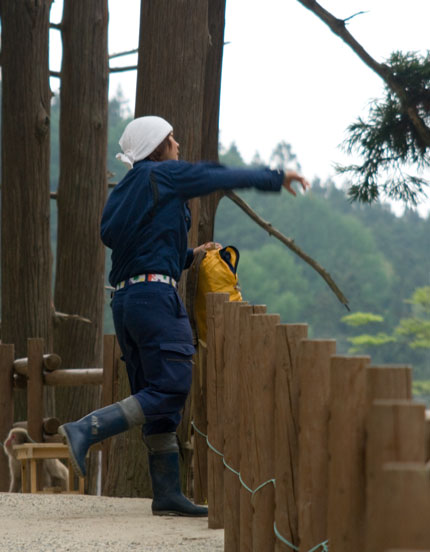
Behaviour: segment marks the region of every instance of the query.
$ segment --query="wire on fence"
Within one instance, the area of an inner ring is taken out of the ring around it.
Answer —
[[[256,493],[268,484],[272,483],[276,489],[276,479],[271,479],[259,485],[256,489],[252,490],[249,486],[246,485],[241,476],[241,474],[226,463],[224,455],[213,446],[210,442],[207,435],[202,432],[195,424],[193,420],[191,424],[195,431],[203,437],[206,441],[207,445],[213,452],[222,457],[224,466],[232,472],[238,477],[241,484],[248,492],[250,492],[253,498]],[[275,520],[274,525],[274,532],[276,537],[282,542],[288,546],[294,551],[298,552],[299,548],[292,544],[279,533]],[[322,552],[329,552],[328,541],[324,541],[311,549],[307,552],[317,552],[319,549]]]

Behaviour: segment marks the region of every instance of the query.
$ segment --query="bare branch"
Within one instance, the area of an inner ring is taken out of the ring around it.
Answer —
[[[137,66],[125,66],[123,67],[118,67],[110,68],[109,71],[111,73],[117,72],[121,72],[137,70]]]
[[[345,27],[345,20],[339,19],[335,17],[314,0],[298,0],[303,6],[311,11],[327,24],[334,34],[338,35],[358,56],[363,62],[382,78],[387,85],[398,97],[405,112],[410,119],[425,146],[430,148],[430,129],[426,125],[419,115],[415,104],[409,100],[408,95],[405,89],[395,78],[393,74],[387,65],[379,63],[369,55],[365,49],[356,40]]]
[[[348,17],[343,20],[344,22],[345,23],[350,20],[359,15],[365,14],[370,12],[368,11],[360,11]]]
[[[69,314],[56,311],[54,313],[54,317],[59,320],[72,319],[78,320],[83,322],[91,324],[93,322],[89,319],[81,316],[77,314]]]
[[[54,30],[62,31],[62,26],[59,22],[58,24],[54,23],[50,23],[50,26],[49,24],[50,29],[56,29]]]
[[[60,72],[50,71],[49,73],[50,77],[58,78],[61,79],[61,74]]]
[[[109,55],[109,59],[111,59],[123,56],[134,54],[138,52],[138,49],[134,49],[132,50],[126,51]]]
[[[329,273],[318,263],[299,248],[292,239],[285,236],[271,225],[270,223],[265,221],[244,201],[235,193],[229,190],[224,193],[228,197],[237,205],[255,222],[264,229],[271,235],[275,237],[313,268],[317,272],[318,272],[339,300],[346,308],[349,311],[348,301],[331,277]]]

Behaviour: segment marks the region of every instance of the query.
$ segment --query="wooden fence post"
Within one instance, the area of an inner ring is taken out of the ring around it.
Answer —
[[[302,340],[300,344],[297,359],[299,378],[300,399],[299,408],[299,459],[298,482],[298,515],[300,542],[300,552],[306,552],[327,539],[326,519],[327,515],[328,464],[328,426],[330,378],[330,359],[336,350],[336,342],[332,340]]]
[[[370,362],[370,357],[352,357],[334,356],[331,361],[330,378],[329,469],[329,489],[327,527],[330,547],[337,552],[362,552],[364,548],[365,500],[365,432],[366,410],[366,369]]]
[[[240,468],[240,449],[239,445],[240,433],[239,404],[240,393],[239,380],[239,365],[240,359],[239,342],[240,334],[239,330],[240,308],[247,303],[241,302],[224,302],[224,329],[225,333],[224,348],[224,458],[226,465],[239,472]],[[240,552],[240,489],[241,485],[238,476],[226,467],[224,471],[224,548],[225,552]]]
[[[277,530],[283,537],[295,546],[299,545],[297,502],[298,455],[299,411],[299,378],[297,360],[297,354],[300,341],[307,337],[308,326],[304,324],[279,324],[276,329],[275,406],[275,477],[276,481],[275,502],[275,515]],[[276,552],[291,552],[291,548],[277,539],[275,546]]]
[[[392,548],[419,550],[430,549],[430,525],[429,521],[430,503],[430,465],[411,463],[390,463],[384,465],[382,472],[382,480],[380,501],[384,504],[384,513],[379,524],[378,539],[375,546],[375,551],[379,552]]]
[[[251,341],[252,346],[251,351],[250,375],[252,396],[253,414],[251,422],[255,431],[255,438],[250,453],[253,472],[254,488],[274,479],[274,440],[275,366],[276,328],[280,321],[279,314],[253,314],[250,319]],[[268,552],[274,550],[275,540],[274,530],[275,492],[273,483],[270,482],[258,490],[253,496],[253,526],[252,530],[253,552],[259,552],[263,550]]]
[[[14,411],[13,378],[14,345],[4,344],[0,344],[0,435],[0,442],[3,443],[13,425]],[[6,492],[9,488],[9,478],[8,461],[6,455],[0,452],[0,492]]]
[[[371,552],[378,550],[378,542],[380,538],[380,528],[381,520],[386,514],[386,504],[381,502],[381,492],[383,495],[383,466],[388,462],[416,462],[424,464],[426,455],[425,430],[425,405],[405,400],[375,400],[370,408],[367,418],[366,469],[366,543],[365,550]]]
[[[223,353],[224,341],[224,313],[223,306],[225,302],[229,300],[229,294],[223,293],[208,293],[206,297],[207,319],[207,347],[208,351],[207,368],[207,429],[208,441],[219,453],[223,453],[224,428],[223,409],[223,391],[224,387],[223,376],[223,367],[224,357]],[[224,524],[224,510],[223,506],[224,484],[224,471],[223,458],[212,450],[208,450],[208,503],[209,507],[208,522],[209,528],[222,528]]]
[[[243,482],[252,490],[254,484],[252,466],[250,458],[250,452],[254,442],[254,430],[252,422],[252,389],[250,379],[251,349],[252,347],[250,327],[250,320],[252,313],[265,313],[266,306],[249,306],[245,305],[240,307],[239,318],[239,347],[240,355],[239,372],[240,398],[239,402],[240,432],[240,472]],[[251,501],[251,493],[241,484],[240,493],[240,542],[241,552],[251,552],[253,548],[252,543],[252,523],[253,509]]]
[[[102,398],[102,406],[106,406],[114,402],[114,385],[116,361],[115,354],[116,345],[119,348],[116,342],[116,336],[111,334],[109,335],[105,334],[103,338],[103,375]],[[102,463],[101,467],[102,473],[101,477],[102,485],[102,494],[104,494],[104,488],[106,481],[108,467],[109,449],[111,444],[109,439],[102,442]]]
[[[373,400],[392,399],[412,399],[412,367],[404,365],[372,365],[367,368],[366,373],[367,382],[366,384],[367,406],[369,409]]]
[[[207,347],[203,342],[199,341],[193,367],[193,380],[192,391],[193,413],[194,422],[197,429],[205,435],[207,435]],[[193,490],[194,502],[198,504],[204,504],[208,499],[208,447],[205,438],[196,431],[194,433],[194,451],[193,458],[194,480],[194,486]]]
[[[43,338],[30,338],[27,340],[28,372],[27,395],[27,411],[28,431],[31,438],[37,442],[42,442],[43,436],[43,419],[44,415],[43,400],[43,364],[44,342]]]

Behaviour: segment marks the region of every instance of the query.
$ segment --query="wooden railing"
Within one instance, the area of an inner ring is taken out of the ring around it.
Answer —
[[[207,344],[200,344],[195,376],[195,395],[200,398],[207,391],[207,424],[202,413],[195,417],[195,498],[201,501],[207,496],[209,507],[209,527],[225,529],[225,551],[288,551],[381,552],[393,549],[430,550],[430,463],[429,423],[426,419],[425,405],[412,400],[410,366],[372,366],[370,357],[336,355],[335,340],[307,339],[307,326],[303,324],[280,324],[278,315],[264,314],[265,307],[229,302],[227,294],[207,294],[208,330]],[[204,487],[205,451],[207,455],[207,492]]]

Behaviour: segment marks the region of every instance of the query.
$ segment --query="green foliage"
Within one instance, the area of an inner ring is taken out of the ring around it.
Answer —
[[[359,326],[367,324],[371,322],[383,322],[383,317],[379,315],[372,314],[372,313],[357,312],[343,317],[342,316],[341,321],[351,326]]]
[[[418,170],[430,166],[429,149],[423,142],[396,94],[386,85],[384,99],[376,100],[371,104],[367,122],[360,118],[348,127],[349,137],[344,145],[348,153],[357,152],[363,159],[362,165],[338,166],[338,172],[351,174],[355,181],[351,186],[348,193],[352,200],[368,203],[374,202],[382,193],[388,197],[402,201],[408,204],[415,205],[425,197],[425,189],[430,183],[419,174],[412,175],[405,172],[413,164]],[[404,53],[394,52],[386,63],[396,79],[407,92],[409,105],[414,105],[423,121],[429,126],[430,122],[430,51],[425,57],[413,52]]]
[[[411,299],[404,300],[406,303],[411,304],[416,316],[407,318],[401,319],[399,324],[395,330],[398,335],[407,337],[409,346],[413,349],[430,349],[430,286],[424,286],[415,290]]]
[[[383,345],[397,341],[393,336],[390,336],[383,332],[379,332],[378,334],[374,335],[364,334],[357,336],[348,338],[348,341],[353,345],[348,352],[352,353],[356,353],[363,352],[369,347],[375,347]]]

